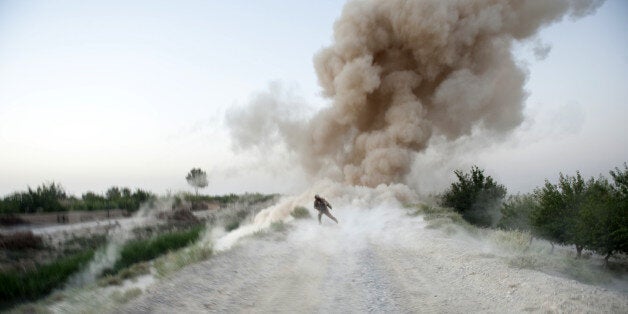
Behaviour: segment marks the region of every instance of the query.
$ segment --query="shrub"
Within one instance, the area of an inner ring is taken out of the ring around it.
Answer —
[[[56,287],[65,282],[68,277],[75,272],[92,259],[94,252],[93,250],[88,250],[76,254],[59,259],[49,264],[42,265],[33,270],[22,273],[11,272],[9,273],[0,273],[0,301],[1,306],[6,306],[18,301],[29,300],[33,300],[49,293]]]
[[[29,188],[24,192],[16,192],[0,200],[0,213],[30,213],[42,211],[46,212],[50,212],[74,210],[95,210],[116,209],[118,208],[133,211],[138,210],[141,204],[155,197],[149,192],[138,189],[133,193],[129,188],[123,188],[113,187],[108,190],[104,196],[91,192],[84,193],[80,199],[66,194],[62,186],[53,182],[49,184],[45,183],[35,189]]]
[[[491,226],[498,220],[499,214],[499,207],[506,193],[506,188],[502,185],[497,184],[492,177],[484,175],[484,171],[473,165],[470,173],[463,173],[460,169],[454,172],[459,182],[452,183],[450,189],[445,192],[442,199],[442,205],[452,208],[461,214],[463,218],[472,224],[482,227],[487,227]]]
[[[309,218],[311,217],[310,213],[307,208],[306,208],[302,206],[296,206],[291,213],[291,216],[295,218],[296,219],[302,219]]]
[[[48,184],[45,183],[35,189],[28,187],[27,191],[14,193],[4,198],[0,204],[0,210],[4,213],[31,213],[41,211],[51,212],[52,211],[60,211],[65,210],[61,203],[67,196],[61,185],[60,185],[53,182]]]
[[[120,258],[115,264],[110,272],[114,274],[121,270],[130,266],[135,263],[151,260],[169,251],[177,249],[188,245],[197,240],[204,229],[204,226],[197,226],[185,231],[166,233],[150,239],[144,240],[135,240],[125,244],[120,253]]]

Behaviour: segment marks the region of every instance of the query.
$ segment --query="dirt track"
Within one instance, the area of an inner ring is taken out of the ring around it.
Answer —
[[[387,212],[374,210],[362,215],[348,210],[335,213],[342,223],[337,226],[328,220],[323,226],[318,226],[314,220],[299,222],[285,235],[275,234],[265,238],[249,237],[230,250],[218,254],[205,262],[191,266],[152,287],[142,296],[120,309],[129,312],[187,313],[192,312],[317,312],[323,313],[372,312],[453,312],[457,313],[480,312],[609,312],[624,313],[628,311],[628,296],[621,292],[588,285],[536,271],[509,267],[502,256],[478,240],[460,237],[450,237],[438,230],[426,229],[420,217],[408,219],[400,213],[393,217]]]

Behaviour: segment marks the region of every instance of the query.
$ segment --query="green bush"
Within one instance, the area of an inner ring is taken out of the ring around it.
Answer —
[[[306,208],[302,206],[296,206],[291,213],[291,216],[295,218],[296,219],[302,219],[309,218],[311,217],[310,213],[307,208]]]
[[[131,211],[138,210],[141,204],[155,197],[149,192],[139,189],[133,192],[128,188],[111,187],[104,195],[88,192],[82,195],[80,199],[73,196],[67,196],[61,185],[53,183],[48,184],[43,184],[35,189],[29,188],[23,192],[16,192],[0,200],[0,213],[9,214],[42,212],[51,212],[75,210],[92,210],[123,209]]]
[[[60,185],[53,182],[48,184],[45,183],[35,189],[28,187],[27,191],[23,192],[16,192],[4,198],[0,203],[0,213],[31,213],[43,211],[46,212],[61,211],[65,210],[61,203],[67,196],[61,185]]]
[[[34,270],[21,273],[16,272],[0,273],[0,305],[7,306],[19,301],[29,300],[33,300],[49,293],[56,287],[64,283],[69,276],[74,273],[91,260],[94,254],[94,250],[88,250],[76,254],[59,259],[49,264],[39,266]]]
[[[462,217],[470,223],[482,227],[489,227],[493,225],[497,222],[499,215],[499,207],[506,194],[506,188],[502,185],[497,184],[492,177],[484,175],[484,170],[479,169],[477,166],[473,166],[470,173],[463,173],[460,169],[454,172],[459,182],[452,183],[450,189],[445,192],[442,198],[442,205],[452,208],[463,216]]]
[[[113,274],[136,263],[150,260],[168,252],[188,245],[196,241],[205,227],[200,225],[187,230],[175,232],[166,233],[147,240],[133,240],[124,245],[120,253],[120,259],[114,264],[113,268],[105,273]]]
[[[0,214],[30,213],[43,211],[47,212],[81,210],[89,211],[94,210],[121,209],[129,211],[137,211],[143,203],[156,199],[155,195],[145,190],[137,189],[133,192],[130,188],[113,186],[103,194],[91,192],[86,192],[79,198],[66,194],[61,185],[54,183],[43,184],[35,189],[29,187],[27,191],[13,193],[0,199]],[[248,204],[257,204],[271,200],[278,195],[275,194],[246,193],[241,195],[231,194],[216,196],[185,194],[177,198],[179,206],[183,200],[190,202],[193,206],[198,206],[200,202],[215,202],[224,205],[240,202]]]

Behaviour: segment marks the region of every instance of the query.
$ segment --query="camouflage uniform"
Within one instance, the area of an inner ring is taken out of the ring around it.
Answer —
[[[325,199],[317,195],[315,195],[314,208],[319,211],[318,216],[318,220],[320,225],[321,223],[321,218],[323,214],[324,214],[337,223],[338,223],[338,220],[332,215],[331,214],[327,208],[328,206],[330,210],[332,207]]]

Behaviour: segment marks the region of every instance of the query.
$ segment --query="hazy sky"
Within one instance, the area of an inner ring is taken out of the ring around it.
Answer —
[[[0,196],[53,180],[62,184],[70,193],[79,194],[87,190],[102,192],[111,185],[139,187],[157,192],[190,190],[184,178],[192,166],[208,170],[211,185],[203,192],[214,193],[254,191],[269,192],[288,192],[300,189],[305,185],[297,172],[276,168],[272,171],[262,171],[254,156],[232,153],[223,115],[231,107],[244,105],[258,92],[268,89],[270,84],[279,84],[314,107],[327,106],[327,101],[321,98],[312,64],[312,56],[331,41],[333,22],[340,14],[344,1],[6,1],[0,1]],[[604,173],[628,160],[628,0],[608,0],[595,15],[575,21],[567,19],[542,31],[538,42],[523,43],[514,50],[517,57],[528,69],[526,121],[507,141],[492,145],[449,166],[479,165],[514,192],[526,192],[542,184],[545,177],[554,181],[560,171],[571,174],[579,169],[586,177]],[[449,179],[447,172],[424,175],[434,179],[433,189],[440,189]],[[549,54],[543,59],[535,56],[534,49],[550,47]]]

